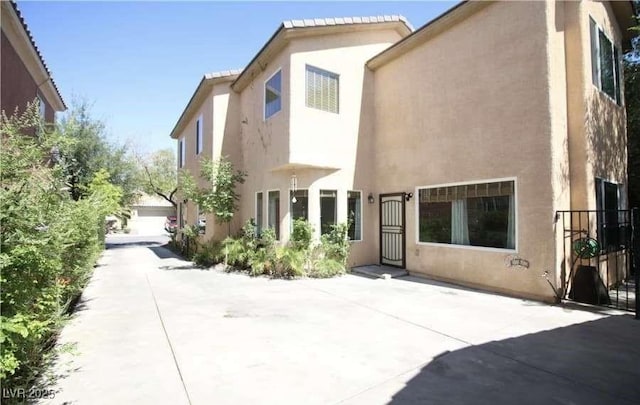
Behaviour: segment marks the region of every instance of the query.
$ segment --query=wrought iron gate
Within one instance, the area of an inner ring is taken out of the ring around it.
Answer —
[[[639,242],[637,209],[632,210],[585,210],[561,211],[557,213],[558,225],[562,226],[563,238],[563,264],[561,270],[561,294],[563,298],[596,305],[612,307],[635,312],[638,318],[638,280],[640,273],[638,252]]]
[[[405,220],[406,216],[405,209],[405,193],[393,193],[389,194],[380,194],[380,263],[386,265],[404,268],[406,267],[405,254],[406,234],[405,236]]]

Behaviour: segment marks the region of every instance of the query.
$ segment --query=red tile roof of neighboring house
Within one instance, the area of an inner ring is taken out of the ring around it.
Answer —
[[[44,69],[47,73],[52,84],[65,109],[66,109],[66,105],[53,78],[43,57],[30,31],[26,22],[19,9],[15,0],[11,0],[9,1],[17,15],[19,20],[29,39],[33,48],[38,56],[42,65]]]

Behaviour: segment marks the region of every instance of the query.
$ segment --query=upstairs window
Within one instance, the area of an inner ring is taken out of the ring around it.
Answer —
[[[312,108],[334,113],[339,113],[339,75],[331,72],[308,65],[306,67],[306,106]]]
[[[196,155],[200,154],[202,151],[203,147],[202,126],[202,115],[200,115],[196,122]]]
[[[184,166],[185,162],[186,153],[185,148],[184,139],[180,139],[178,142],[178,165],[180,169]]]
[[[619,60],[619,51],[600,28],[596,24],[593,19],[590,19],[591,58],[592,68],[592,83],[600,90],[612,98],[619,105],[621,105],[621,82]]]
[[[274,75],[269,78],[265,84],[265,92],[264,97],[265,101],[264,108],[264,115],[265,119],[269,118],[281,110],[281,92],[282,88],[281,77],[281,70],[278,70]]]

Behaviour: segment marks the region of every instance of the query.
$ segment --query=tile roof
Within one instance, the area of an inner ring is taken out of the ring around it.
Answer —
[[[219,78],[229,77],[230,76],[239,75],[242,71],[242,69],[231,69],[233,70],[228,70],[216,72],[208,73],[203,76],[207,80]]]
[[[321,18],[297,20],[291,20],[283,21],[282,26],[285,28],[301,28],[327,26],[341,25],[358,24],[371,24],[389,22],[403,22],[413,31],[413,27],[405,17],[401,15],[385,15],[381,16],[349,17]]]
[[[54,88],[61,100],[64,107],[66,108],[66,106],[58,88],[46,63],[30,31],[26,22],[19,9],[15,0],[11,0],[9,1],[13,8],[20,22],[28,37],[35,52],[38,56]]]

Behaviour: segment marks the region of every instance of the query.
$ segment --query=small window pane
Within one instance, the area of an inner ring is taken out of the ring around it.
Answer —
[[[307,190],[297,190],[295,192],[290,190],[291,216],[291,222],[299,218],[303,219],[308,220],[308,194]]]
[[[361,224],[362,216],[361,211],[362,207],[361,192],[357,191],[349,191],[347,200],[348,208],[348,235],[350,240],[361,240]]]
[[[274,229],[276,236],[276,240],[280,238],[280,191],[268,191],[268,227]]]
[[[262,233],[263,219],[263,193],[259,191],[256,195],[256,220],[255,218],[256,224],[256,236],[258,236]]]
[[[265,119],[268,118],[276,113],[281,110],[281,71],[279,71],[271,77],[265,84]]]
[[[592,78],[592,82],[596,87],[600,88],[600,83],[599,79],[600,75],[599,70],[598,33],[599,31],[594,21],[590,18],[590,30],[591,52]]]
[[[321,235],[331,232],[332,226],[336,224],[337,216],[337,191],[333,190],[320,190],[320,221]]]
[[[616,98],[615,91],[614,66],[612,44],[602,31],[600,31],[599,36],[600,64],[601,81],[602,91],[614,99]]]

